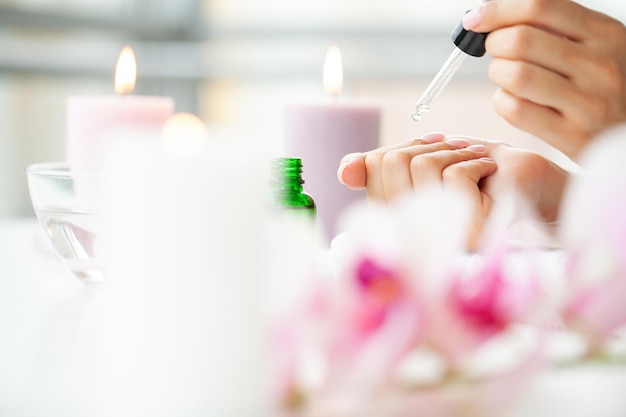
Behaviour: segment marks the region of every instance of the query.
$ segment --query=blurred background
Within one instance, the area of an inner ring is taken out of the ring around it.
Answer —
[[[64,157],[66,99],[73,95],[113,94],[113,74],[119,50],[127,44],[134,48],[138,63],[137,94],[170,95],[176,100],[176,110],[196,113],[212,127],[238,130],[281,147],[284,103],[323,97],[322,68],[325,51],[331,43],[338,45],[344,58],[344,97],[377,101],[382,108],[381,145],[404,141],[431,131],[479,136],[533,149],[568,167],[574,165],[562,155],[500,119],[491,108],[491,96],[495,88],[485,76],[489,58],[469,58],[420,124],[410,119],[414,104],[452,50],[450,34],[466,10],[476,6],[479,0],[319,0],[307,2],[287,0],[0,0],[0,218],[32,215],[23,168],[32,162],[61,161]],[[626,21],[626,4],[620,0],[585,0],[580,2]]]

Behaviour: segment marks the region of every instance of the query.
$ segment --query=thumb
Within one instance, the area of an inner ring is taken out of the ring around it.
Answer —
[[[344,156],[341,161],[337,171],[337,177],[340,183],[341,183],[352,189],[357,190],[364,188],[367,182],[367,177],[365,161],[365,155],[361,153],[354,153]]]
[[[467,12],[463,17],[462,22],[465,29],[477,32],[484,32],[482,33],[490,32],[503,24],[499,20],[498,5],[498,1],[488,1]]]

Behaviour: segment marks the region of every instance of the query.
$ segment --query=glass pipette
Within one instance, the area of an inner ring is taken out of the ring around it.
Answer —
[[[488,33],[479,33],[467,30],[463,28],[462,22],[460,22],[452,33],[452,40],[455,44],[455,48],[442,67],[431,82],[416,104],[415,111],[411,116],[415,121],[419,121],[425,113],[429,111],[433,102],[440,94],[452,78],[467,56],[470,55],[477,57],[482,57],[485,53],[485,40]]]

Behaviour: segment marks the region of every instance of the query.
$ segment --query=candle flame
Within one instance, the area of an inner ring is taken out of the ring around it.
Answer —
[[[341,53],[338,47],[332,44],[327,50],[324,62],[323,73],[323,82],[326,92],[334,96],[338,96],[341,92],[343,87],[343,67]]]
[[[136,61],[134,53],[131,47],[127,46],[121,50],[117,63],[115,75],[115,93],[119,95],[131,93],[134,89],[135,85],[137,68],[136,65]]]
[[[199,152],[206,143],[208,135],[208,131],[204,123],[196,116],[190,113],[177,113],[168,119],[162,127],[161,136],[163,142],[166,148],[173,153],[182,156],[191,156]]]

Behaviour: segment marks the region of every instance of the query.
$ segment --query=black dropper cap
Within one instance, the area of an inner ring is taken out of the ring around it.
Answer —
[[[463,27],[462,20],[453,31],[451,38],[455,45],[464,52],[469,55],[477,57],[482,57],[485,53],[485,41],[488,33],[480,33],[467,30]]]

